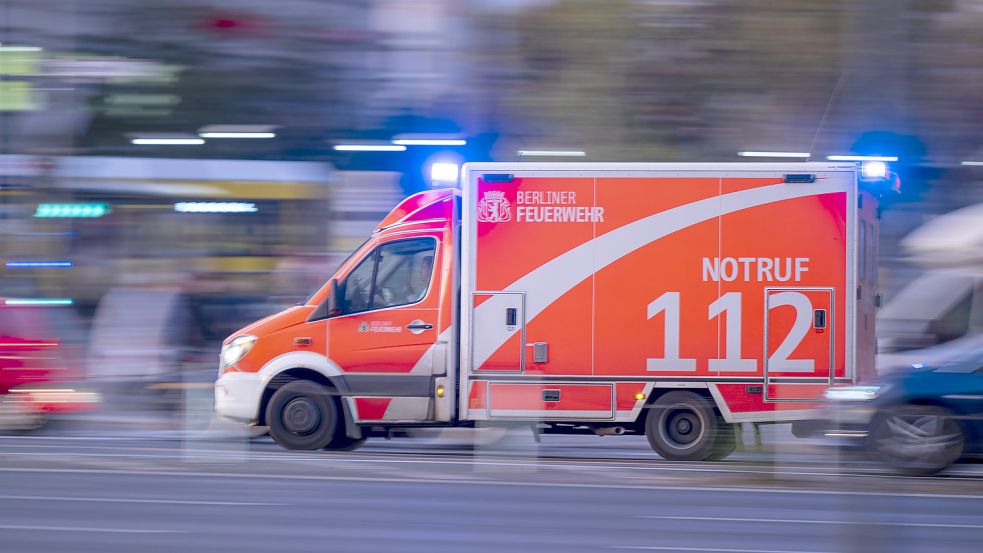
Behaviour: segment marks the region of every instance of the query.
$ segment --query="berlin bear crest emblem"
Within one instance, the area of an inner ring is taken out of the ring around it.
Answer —
[[[487,222],[491,223],[506,222],[510,221],[511,217],[511,204],[505,197],[504,192],[500,191],[486,191],[477,205],[477,215],[476,217],[479,222]]]

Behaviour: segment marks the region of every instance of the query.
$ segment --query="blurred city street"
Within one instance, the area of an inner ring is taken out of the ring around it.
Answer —
[[[527,431],[474,449],[459,439],[372,441],[353,454],[284,452],[265,438],[241,439],[115,429],[94,435],[81,431],[0,438],[0,501],[4,513],[0,529],[6,551],[133,551],[213,550],[266,551],[288,544],[296,551],[459,551],[463,544],[476,551],[583,551],[832,552],[974,551],[983,527],[983,465],[963,464],[943,477],[914,479],[888,475],[870,464],[812,446],[766,436],[762,451],[738,452],[726,462],[677,464],[659,460],[642,438],[616,438],[545,436],[537,445]]]

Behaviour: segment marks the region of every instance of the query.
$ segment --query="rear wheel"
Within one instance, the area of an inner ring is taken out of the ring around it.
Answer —
[[[945,469],[961,457],[964,449],[964,435],[952,412],[941,407],[918,405],[904,405],[887,410],[875,419],[870,437],[870,444],[876,455],[899,471],[913,475],[923,475],[932,474]]]
[[[734,449],[727,450],[734,441],[721,440],[718,445],[718,436],[726,430],[710,401],[695,393],[687,391],[673,391],[660,396],[652,406],[646,419],[646,436],[653,449],[665,459],[675,461],[700,461],[713,458],[719,454],[723,458]],[[733,438],[733,429],[729,428]]]
[[[267,407],[266,417],[271,437],[284,448],[296,450],[316,450],[324,448],[335,438],[338,424],[338,414],[337,402],[328,388],[314,382],[303,380],[295,380],[284,385],[274,393]]]

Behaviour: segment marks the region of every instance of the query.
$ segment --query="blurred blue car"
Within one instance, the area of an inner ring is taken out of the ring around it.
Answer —
[[[918,364],[888,373],[879,381],[864,385],[831,388],[826,395],[829,401],[828,428],[825,435],[866,448],[878,458],[905,474],[924,475],[941,471],[965,456],[983,454],[983,349],[976,349],[954,361],[930,365]]]

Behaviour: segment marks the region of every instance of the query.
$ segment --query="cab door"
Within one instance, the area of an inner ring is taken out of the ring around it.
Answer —
[[[441,326],[440,275],[444,274],[443,264],[452,262],[443,253],[444,232],[431,230],[401,233],[380,239],[372,250],[338,283],[340,313],[328,319],[328,358],[345,371],[345,381],[359,421],[382,421],[403,422],[432,420],[434,387],[432,380],[446,371],[441,359],[447,344],[438,343],[438,330]]]

